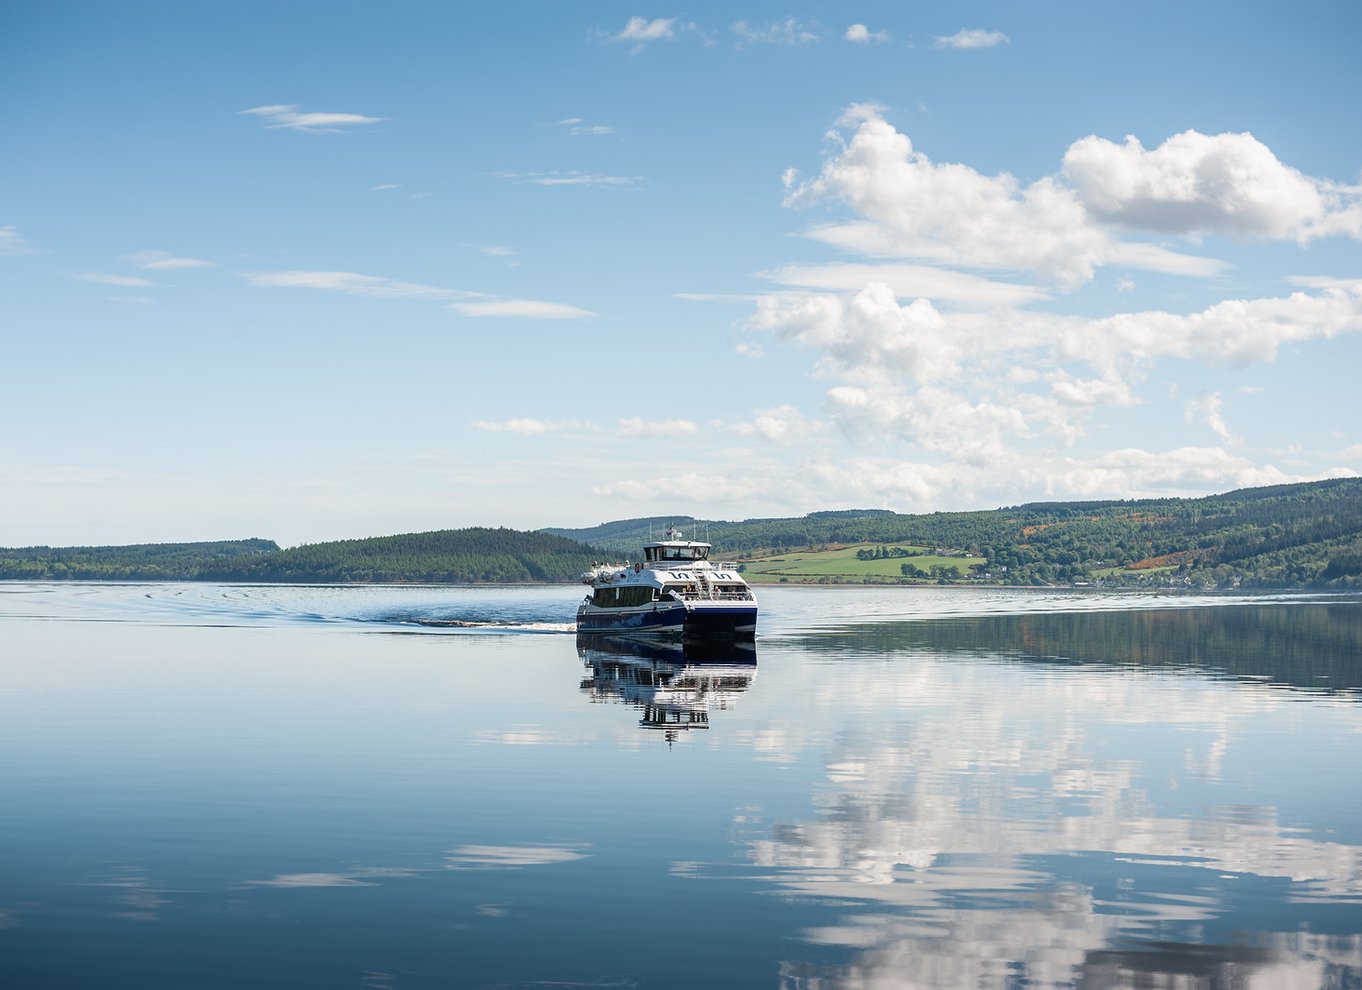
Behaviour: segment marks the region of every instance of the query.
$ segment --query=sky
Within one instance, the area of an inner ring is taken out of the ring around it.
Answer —
[[[526,529],[670,514],[734,520],[854,507],[926,512],[993,508],[1033,501],[1198,495],[1362,472],[1362,127],[1361,5],[1354,3],[567,4],[7,0],[0,16],[0,546],[119,544],[264,537],[286,545],[478,525]]]

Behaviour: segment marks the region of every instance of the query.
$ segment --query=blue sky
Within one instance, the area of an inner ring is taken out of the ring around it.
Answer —
[[[922,511],[988,508],[1034,500],[1195,494],[1362,472],[1357,376],[1362,359],[1362,133],[1357,126],[1362,8],[1353,3],[732,5],[154,2],[14,2],[0,8],[0,339],[8,414],[0,434],[0,546],[55,545],[265,537],[287,544],[472,525],[536,528],[661,513],[735,519],[855,506]]]

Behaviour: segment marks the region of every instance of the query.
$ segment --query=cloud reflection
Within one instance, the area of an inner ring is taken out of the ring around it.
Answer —
[[[1252,800],[1255,794],[1288,795],[1274,776],[1306,768],[1313,787],[1330,778],[1318,758],[1344,750],[1362,726],[1362,708],[1345,697],[1294,698],[1268,685],[1158,672],[943,655],[917,649],[859,662],[802,665],[805,683],[786,686],[804,700],[806,718],[785,720],[787,757],[821,746],[821,767],[804,816],[771,822],[747,807],[734,820],[748,858],[788,897],[838,909],[840,918],[803,931],[808,944],[848,949],[845,966],[786,962],[781,983],[789,987],[1316,987],[1344,985],[1362,973],[1358,934],[1317,938],[1306,932],[1235,932],[1233,945],[1221,944],[1251,898],[1254,922],[1297,925],[1302,913],[1278,907],[1307,900],[1326,923],[1356,928],[1362,893],[1362,849],[1277,807]],[[766,753],[770,730],[754,726],[744,740],[755,754]],[[845,724],[820,722],[849,711]],[[688,876],[707,872],[687,863]]]
[[[588,854],[576,846],[463,845],[451,850],[445,861],[447,869],[509,869],[575,861],[587,858]]]

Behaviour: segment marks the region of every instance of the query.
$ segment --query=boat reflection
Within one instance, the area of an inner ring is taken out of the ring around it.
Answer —
[[[756,675],[756,651],[752,642],[730,641],[718,643],[647,642],[596,634],[578,633],[577,652],[588,670],[579,687],[592,703],[624,703],[641,711],[640,728],[661,731],[670,743],[691,729],[708,729],[710,710],[727,710],[735,704],[738,696],[749,688]]]

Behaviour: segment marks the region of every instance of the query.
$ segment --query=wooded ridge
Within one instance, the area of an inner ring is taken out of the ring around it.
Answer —
[[[285,549],[264,539],[109,547],[0,549],[0,580],[190,580],[323,583],[498,583],[574,581],[595,559],[638,559],[642,543],[663,537],[669,525],[681,527],[686,537],[714,543],[715,555],[750,561],[803,549],[864,545],[852,560],[893,560],[892,570],[873,576],[849,572],[829,580],[905,583],[926,581],[1013,584],[1078,584],[1268,588],[1362,588],[1362,479],[1352,478],[1236,491],[1209,497],[1037,503],[984,511],[901,514],[881,509],[816,512],[803,517],[750,519],[738,522],[663,516],[614,521],[587,529],[552,528],[535,532],[472,528],[314,544]],[[933,560],[930,570],[914,562]]]

